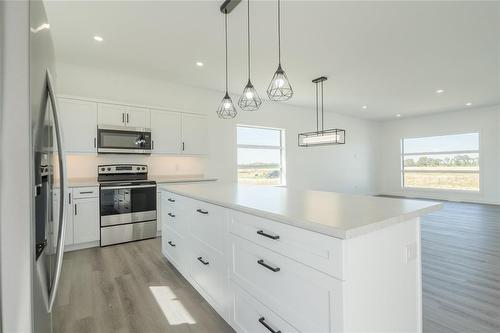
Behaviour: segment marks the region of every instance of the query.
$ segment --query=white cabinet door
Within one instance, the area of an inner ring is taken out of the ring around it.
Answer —
[[[97,241],[100,239],[99,219],[99,202],[98,198],[83,198],[74,200],[73,210],[74,234],[74,243],[76,244]]]
[[[171,153],[181,153],[181,115],[182,114],[157,110],[151,110],[151,126],[153,145],[153,149],[152,153],[158,153],[162,154]]]
[[[103,126],[126,126],[126,116],[128,109],[128,107],[120,105],[110,104],[98,103],[98,125]]]
[[[182,114],[182,139],[183,143],[182,148],[184,154],[207,154],[207,147],[208,136],[207,119],[205,116],[190,114]]]
[[[148,109],[142,108],[132,107],[128,107],[126,111],[126,126],[130,127],[143,128],[150,128],[151,125],[150,120],[150,113]]]
[[[67,152],[96,152],[97,124],[97,103],[63,98],[59,98],[58,100],[61,112],[60,117],[63,130],[64,147]]]
[[[65,245],[71,245],[74,243],[73,232],[73,223],[72,206],[71,201],[72,203],[72,197],[71,190],[65,194],[64,204],[66,205],[65,209],[66,220]],[[59,221],[59,200],[60,191],[53,191],[53,219],[54,223],[53,228],[54,228],[53,235],[58,235]]]

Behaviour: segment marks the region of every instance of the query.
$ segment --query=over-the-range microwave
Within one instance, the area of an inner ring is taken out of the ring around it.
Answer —
[[[151,139],[151,130],[147,128],[137,128],[113,126],[98,126],[97,133],[97,153],[138,154],[150,154],[152,146]]]

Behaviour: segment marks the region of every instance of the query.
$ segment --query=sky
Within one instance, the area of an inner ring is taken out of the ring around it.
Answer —
[[[465,133],[467,134],[462,134],[416,138],[403,139],[404,149],[404,153],[436,152],[459,151],[479,150],[479,133]]]

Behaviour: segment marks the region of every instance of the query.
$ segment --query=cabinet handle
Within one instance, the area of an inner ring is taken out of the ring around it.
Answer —
[[[173,213],[168,213],[167,215],[173,218],[177,215],[171,214]]]
[[[129,123],[129,115],[127,112],[126,117],[126,122]]]
[[[68,193],[68,204],[71,204],[71,193]]]
[[[75,217],[77,214],[77,205],[75,202],[74,206],[75,212]]]
[[[274,333],[281,333],[281,331],[280,330],[276,331],[268,324],[265,321],[265,317],[262,317],[257,320],[266,328],[271,332]]]
[[[151,147],[153,151],[154,149],[154,140],[151,141]]]
[[[168,244],[173,247],[177,246],[171,241],[168,241]]]
[[[280,268],[278,267],[274,267],[270,265],[265,263],[264,260],[260,259],[262,260],[258,260],[257,263],[270,270],[274,272],[279,272],[280,270]]]
[[[125,113],[122,113],[122,123],[125,123]]]
[[[185,144],[186,143],[182,142],[182,151],[186,150],[185,149]]]
[[[198,212],[202,214],[207,215],[208,213],[208,211],[205,211],[201,209],[197,209],[197,213]]]
[[[95,136],[93,140],[94,144],[94,148],[98,147],[97,146],[96,139]]]
[[[171,202],[175,202],[175,200],[170,198],[168,198],[168,201]]]
[[[91,194],[94,192],[92,191],[83,191],[78,193],[82,194]]]
[[[265,237],[275,240],[277,240],[281,237],[278,235],[273,235],[265,233],[263,230],[259,230],[258,232],[257,230],[257,234],[258,234]]]
[[[202,257],[201,256],[196,259],[205,265],[209,265],[209,262],[208,261],[204,261]]]

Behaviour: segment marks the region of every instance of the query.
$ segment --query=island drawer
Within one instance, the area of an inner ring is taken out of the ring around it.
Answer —
[[[216,251],[220,254],[224,253],[225,236],[227,232],[227,211],[225,208],[196,200],[188,199],[189,200],[187,204],[189,217],[189,231],[191,236],[202,243]]]
[[[172,229],[185,238],[187,236],[188,228],[188,223],[189,219],[187,210],[179,206],[172,205],[165,197],[162,197],[161,202],[161,213],[162,227],[168,227]]]
[[[166,227],[167,228],[162,228],[162,252],[173,265],[182,273],[186,271],[188,263],[187,261],[189,258],[190,246],[188,242],[188,239],[181,236],[170,228]]]
[[[299,333],[299,331],[251,296],[241,289],[234,285],[234,302],[233,321],[236,326],[236,331],[243,333],[252,333],[256,332],[269,333],[273,330],[276,332],[291,333]]]
[[[173,208],[178,207],[185,206],[187,201],[191,199],[166,191],[163,191],[163,193],[162,197],[165,201],[168,206],[169,207],[173,209]]]
[[[229,228],[231,233],[256,243],[278,253],[282,254],[304,264],[319,270],[339,279],[343,279],[343,241],[339,239],[288,225],[275,221],[262,218],[236,211],[230,209],[229,218]]]
[[[73,188],[73,195],[74,199],[85,198],[92,198],[99,197],[99,188],[97,187],[76,187],[78,188]]]
[[[334,332],[339,320],[334,320],[333,310],[338,311],[342,303],[342,281],[338,280],[286,257],[253,243],[235,236],[231,236],[231,245],[233,256],[231,271],[231,280],[237,284],[300,331],[319,332]]]

